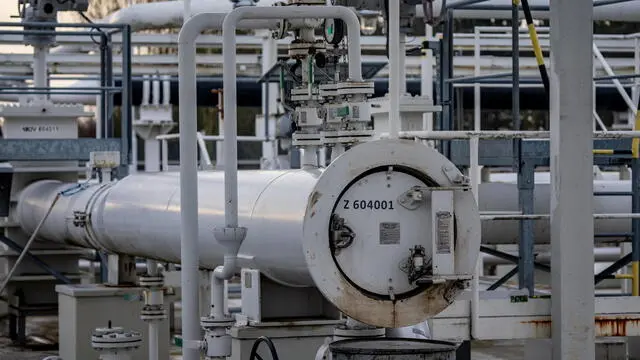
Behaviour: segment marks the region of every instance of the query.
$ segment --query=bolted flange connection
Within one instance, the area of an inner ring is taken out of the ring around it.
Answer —
[[[230,317],[226,316],[221,319],[216,319],[212,317],[205,317],[201,318],[201,325],[205,332],[204,346],[205,348],[205,354],[207,358],[212,358],[227,357],[231,355],[231,336],[228,332],[228,329],[234,324],[234,320]]]
[[[141,333],[133,331],[126,331],[120,327],[113,328],[99,328],[94,331],[91,338],[91,346],[97,351],[106,353],[123,352],[132,351],[140,347],[142,343],[142,337]]]
[[[145,289],[144,292],[145,304],[142,310],[141,309],[140,319],[144,321],[162,321],[167,317],[165,312],[163,294],[164,278],[161,276],[154,276],[144,275],[139,278],[139,285]]]

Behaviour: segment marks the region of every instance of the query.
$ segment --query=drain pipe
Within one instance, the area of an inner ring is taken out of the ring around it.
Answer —
[[[182,298],[183,360],[199,360],[202,343],[200,339],[199,300],[196,295],[199,289],[198,224],[197,155],[196,80],[196,64],[195,60],[196,38],[206,29],[220,30],[226,13],[200,13],[189,18],[184,24],[179,34],[178,40],[179,56],[178,68],[179,74],[179,97],[180,155],[181,237],[181,268]],[[254,21],[241,23],[239,27],[248,29],[255,28],[273,28],[277,22]],[[230,141],[235,143],[235,138]]]

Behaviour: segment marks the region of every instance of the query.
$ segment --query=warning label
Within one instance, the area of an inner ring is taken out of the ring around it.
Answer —
[[[379,242],[383,245],[390,244],[399,244],[400,240],[400,222],[384,222],[379,225],[380,238]]]

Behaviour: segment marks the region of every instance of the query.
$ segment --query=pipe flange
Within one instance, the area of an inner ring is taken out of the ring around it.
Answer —
[[[164,308],[160,305],[145,305],[141,311],[140,319],[144,321],[163,320],[167,318],[166,313]]]
[[[226,317],[217,319],[212,317],[201,317],[201,327],[206,330],[220,328],[226,328],[230,327],[234,325],[235,321],[232,317]]]
[[[135,349],[140,347],[142,342],[142,336],[140,332],[130,331],[125,331],[121,328],[99,328],[94,331],[91,338],[92,342],[91,343],[93,349],[98,350],[127,349]]]
[[[164,278],[161,276],[141,276],[139,279],[139,285],[140,287],[151,288],[160,288],[164,286]]]

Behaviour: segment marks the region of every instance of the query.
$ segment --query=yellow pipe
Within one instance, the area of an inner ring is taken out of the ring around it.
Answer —
[[[541,48],[539,42],[536,30],[534,24],[528,24],[528,28],[534,51],[538,66],[544,66],[544,60]]]
[[[633,138],[632,143],[632,157],[636,159],[640,157],[640,152],[639,148],[640,144],[640,138]],[[639,110],[636,114],[635,122],[633,131],[637,131],[640,127],[640,112]]]
[[[615,279],[634,279],[633,274],[615,274]]]
[[[636,261],[632,261],[632,275],[633,279],[632,284],[632,295],[635,296],[640,296],[640,291],[639,286],[638,279],[640,279],[640,262]]]
[[[600,155],[613,155],[614,153],[615,152],[611,149],[593,149],[593,154]]]

